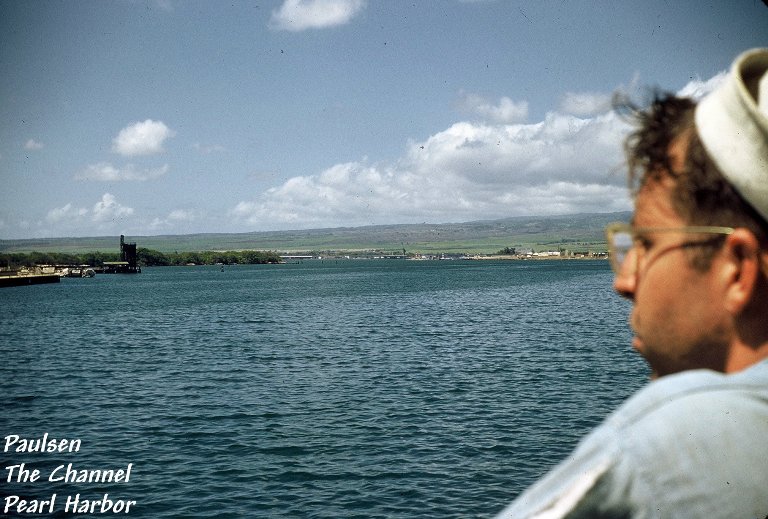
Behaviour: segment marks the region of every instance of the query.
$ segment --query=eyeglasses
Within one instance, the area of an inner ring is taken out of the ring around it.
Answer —
[[[628,224],[620,223],[616,223],[606,226],[606,235],[609,252],[609,258],[613,271],[617,274],[632,276],[637,274],[641,259],[645,261],[645,269],[651,263],[646,254],[650,246],[646,235],[653,233],[711,234],[726,236],[733,233],[734,229],[729,227],[711,226],[657,227],[634,227]],[[708,240],[690,241],[678,243],[658,251],[652,259],[656,259],[665,253],[675,249],[707,245],[711,244],[713,239]],[[632,249],[636,249],[635,262],[630,269],[625,269],[622,273],[622,268]]]

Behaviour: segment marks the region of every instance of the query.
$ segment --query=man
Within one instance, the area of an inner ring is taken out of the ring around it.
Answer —
[[[723,85],[699,103],[667,96],[657,99],[648,110],[637,114],[639,127],[627,140],[630,180],[636,198],[632,226],[613,225],[607,231],[616,291],[632,301],[633,347],[649,362],[654,380],[630,399],[581,442],[573,454],[503,511],[500,518],[768,518],[768,49],[757,49],[740,55]]]

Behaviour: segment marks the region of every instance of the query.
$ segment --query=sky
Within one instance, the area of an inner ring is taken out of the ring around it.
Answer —
[[[127,0],[0,0],[0,239],[126,235],[131,236],[348,227],[382,224],[461,222],[513,217],[631,210],[621,147],[629,124],[610,108],[614,91],[642,98],[652,87],[699,96],[721,80],[736,55],[749,48],[768,45],[768,7],[760,0],[524,1],[504,0],[275,0],[267,1]]]

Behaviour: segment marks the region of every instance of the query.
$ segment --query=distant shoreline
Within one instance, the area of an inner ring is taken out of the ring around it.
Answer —
[[[335,254],[404,254],[412,254],[435,255],[444,254],[493,255],[507,248],[532,252],[568,250],[573,252],[601,253],[607,250],[604,234],[605,225],[617,221],[627,221],[632,215],[628,212],[535,217],[516,217],[496,220],[461,223],[380,225],[360,227],[242,233],[200,234],[153,236],[135,236],[125,233],[128,240],[138,243],[138,247],[168,253],[215,251],[268,251],[283,255],[298,254],[326,255]],[[119,251],[117,236],[25,239],[0,239],[0,253],[37,252],[78,253]]]

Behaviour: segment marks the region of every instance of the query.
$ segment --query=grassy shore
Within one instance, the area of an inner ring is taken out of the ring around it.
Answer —
[[[573,252],[603,252],[606,248],[603,230],[607,223],[629,219],[629,213],[598,213],[576,215],[537,217],[520,217],[497,220],[462,223],[393,225],[270,232],[149,236],[126,236],[127,241],[137,243],[138,247],[168,253],[179,252],[257,250],[293,254],[308,252],[380,251],[389,253],[428,254],[492,254],[506,248],[512,248],[519,252],[529,250],[536,252],[566,250]],[[78,254],[89,252],[119,252],[119,236],[98,237],[51,238],[14,240],[0,240],[0,253],[27,252],[56,252]]]

